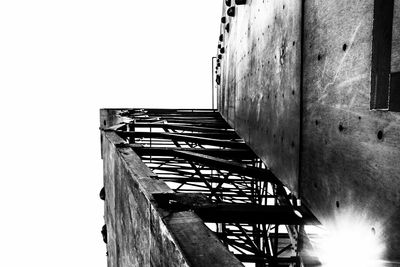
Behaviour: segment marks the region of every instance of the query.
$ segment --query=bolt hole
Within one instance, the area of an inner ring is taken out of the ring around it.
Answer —
[[[292,45],[295,46],[295,43],[297,42],[293,41]]]
[[[340,206],[339,201],[336,201],[336,207],[339,208]]]
[[[341,124],[340,123],[338,128],[341,133],[344,129],[344,126]]]
[[[315,120],[315,125],[318,126],[319,122],[318,120]]]
[[[292,95],[295,95],[295,91],[293,89],[292,91]]]
[[[104,120],[103,123],[104,126],[106,126],[106,120]]]
[[[317,58],[319,62],[322,58],[322,57],[319,53],[317,57]]]
[[[361,120],[362,118],[363,117],[359,116],[358,119]]]
[[[374,227],[373,228],[372,226],[371,231],[374,236],[376,233],[376,231]]]
[[[347,47],[347,44],[346,43],[342,45],[344,46],[342,47],[343,51],[346,51]]]
[[[377,137],[380,141],[383,137],[383,131],[379,130],[381,131],[378,131],[377,136]]]

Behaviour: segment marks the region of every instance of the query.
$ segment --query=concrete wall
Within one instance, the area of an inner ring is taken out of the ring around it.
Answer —
[[[392,40],[391,62],[391,72],[400,72],[400,2],[399,0],[395,0],[394,3],[393,21]]]
[[[303,199],[321,221],[330,220],[337,211],[348,209],[364,214],[378,233],[386,237],[388,248],[388,257],[400,259],[400,113],[370,110],[372,45],[374,1],[306,0],[302,8],[301,1],[247,1],[247,5],[237,7],[237,13],[230,23],[230,34],[225,33],[225,46],[227,51],[223,57],[221,70],[222,83],[219,92],[219,109],[223,115],[283,182]]]
[[[302,139],[303,143],[301,158],[302,175],[300,182],[302,196],[316,214],[323,218],[328,217],[337,209],[350,208],[366,213],[371,221],[371,226],[389,239],[389,252],[400,258],[400,113],[370,110],[372,43],[374,1],[336,1],[305,1],[304,18],[304,50]]]
[[[145,168],[141,170],[135,167],[133,174],[127,166],[128,161],[124,161],[122,155],[115,147],[113,143],[120,142],[117,137],[104,134],[103,144],[104,166],[104,178],[106,195],[105,208],[105,219],[107,227],[108,239],[107,249],[108,253],[108,266],[112,267],[119,266],[189,266],[179,247],[163,223],[158,213],[150,202],[149,196],[145,196],[137,179],[152,179],[148,177],[149,172]],[[162,187],[158,191],[170,191],[168,188]]]
[[[150,170],[140,158],[127,143],[114,132],[107,128],[124,120],[118,116],[118,110],[109,110],[103,109],[100,114],[101,124],[103,129],[101,133],[102,145],[102,154],[104,170],[105,206],[105,218],[108,241],[107,246],[109,267],[130,267],[134,266],[175,267],[230,266],[239,267],[244,266],[220,241],[205,225],[203,221],[192,211],[177,211],[160,208],[152,194],[170,194],[174,192]]]
[[[220,95],[219,108],[226,119],[238,132],[252,148],[285,183],[293,190],[297,192],[298,188],[298,181],[300,122],[300,93],[301,41],[301,1],[281,0],[270,0],[268,1],[247,1],[250,3],[235,7],[235,16],[231,18],[227,16],[230,27],[229,34],[222,25],[221,31],[224,35],[224,40],[222,44],[226,51],[223,56],[221,79],[222,85]],[[226,16],[226,4],[223,11],[223,16]]]

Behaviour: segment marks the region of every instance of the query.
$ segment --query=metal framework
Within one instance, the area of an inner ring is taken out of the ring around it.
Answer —
[[[132,109],[121,111],[120,116],[124,117],[125,122],[107,129],[114,131],[124,139],[156,175],[158,179],[165,181],[176,193],[169,196],[159,196],[157,200],[160,205],[167,205],[172,209],[193,209],[208,225],[241,262],[253,263],[252,266],[302,266],[298,246],[300,229],[305,224],[317,224],[316,219],[312,216],[249,148],[221,116],[217,111],[210,109]]]

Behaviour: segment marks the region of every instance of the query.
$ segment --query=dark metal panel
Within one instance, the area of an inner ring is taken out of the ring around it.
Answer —
[[[392,111],[400,112],[400,72],[395,72],[397,73],[391,73],[390,80],[390,92],[389,109]]]
[[[374,0],[374,12],[372,42],[372,64],[371,83],[372,87],[371,94],[371,109],[388,109],[389,91],[389,82],[391,67],[391,57],[392,35],[393,13],[394,0],[387,0],[383,1],[379,0]]]
[[[206,222],[221,222],[226,223],[228,222],[258,224],[275,224],[293,225],[316,224],[319,222],[310,218],[302,218],[295,214],[292,207],[286,206],[265,206],[249,204],[215,204],[213,205],[205,205],[198,207],[194,207],[194,209],[199,216]]]

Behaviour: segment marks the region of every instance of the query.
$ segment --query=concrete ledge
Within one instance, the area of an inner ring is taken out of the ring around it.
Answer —
[[[190,266],[200,267],[207,266],[243,266],[241,262],[233,256],[214,234],[207,228],[202,220],[194,213],[190,211],[183,211],[181,212],[176,212],[167,217],[165,221],[167,225],[182,249],[184,254],[189,262]]]

